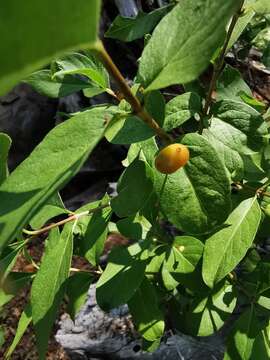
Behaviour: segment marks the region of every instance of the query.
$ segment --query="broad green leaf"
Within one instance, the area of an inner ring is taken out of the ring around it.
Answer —
[[[133,41],[137,39],[141,38],[146,34],[150,33],[156,25],[167,12],[170,8],[170,6],[166,6],[155,10],[149,13],[145,13],[140,10],[136,17],[131,18],[118,15],[114,20],[110,27],[105,34],[106,37],[112,38],[127,42]]]
[[[159,305],[157,300],[158,298],[155,288],[147,278],[144,278],[140,286],[132,297],[128,302],[128,306],[133,319],[139,332],[142,336],[142,337],[148,341],[154,341],[162,337],[165,327],[164,318],[163,314],[159,308]]]
[[[28,303],[22,313],[19,320],[15,336],[12,342],[5,355],[5,359],[10,359],[12,354],[19,343],[22,337],[30,324],[32,320],[32,314],[31,305]]]
[[[251,296],[257,297],[261,295],[270,289],[270,264],[266,262],[262,261],[260,261],[254,271],[251,273],[242,274],[240,280],[241,283]]]
[[[151,228],[151,224],[147,221],[147,219],[142,216],[138,214],[135,216],[129,217],[119,220],[116,225],[120,233],[126,237],[135,240],[144,240]]]
[[[261,113],[262,111],[263,113],[266,108],[266,104],[263,102],[258,100],[251,95],[248,95],[247,93],[240,91],[239,95],[240,95],[241,100],[247,104],[248,105],[252,107],[256,110]]]
[[[49,97],[56,98],[63,97],[78,91],[89,88],[89,83],[83,79],[70,75],[60,76],[52,78],[51,70],[42,70],[35,72],[30,75],[24,81],[33,87],[37,92],[41,94]]]
[[[231,209],[230,188],[230,182],[224,166],[217,153],[207,140],[200,135],[196,134],[187,134],[181,139],[181,143],[185,144],[189,148],[190,154],[190,159],[186,166],[174,173],[168,176],[160,202],[162,210],[170,222],[184,231],[190,234],[198,234],[208,232],[225,221]],[[156,193],[159,195],[165,176],[155,171],[155,185]]]
[[[228,147],[242,154],[249,155],[259,151],[265,142],[263,137],[267,134],[267,127],[261,115],[253,108],[241,102],[230,100],[225,100],[216,104],[213,109],[214,118],[211,119],[211,124],[209,131],[221,142]]]
[[[5,340],[5,337],[3,328],[1,325],[0,330],[0,347],[4,344]]]
[[[163,263],[162,270],[162,277],[165,287],[169,290],[173,290],[178,284],[182,282],[185,277],[185,274],[190,274],[194,271],[203,253],[203,244],[197,239],[193,237],[189,236],[179,236],[174,239],[172,246],[167,248],[166,257]]]
[[[154,137],[153,137],[149,139],[148,140],[137,143],[132,144],[129,149],[127,157],[122,163],[126,167],[134,161],[138,156],[140,160],[146,161],[148,165],[153,166],[155,158],[156,153],[158,152],[158,148]]]
[[[163,127],[167,132],[181,125],[201,110],[201,99],[197,94],[189,92],[175,97],[166,104],[165,116],[165,120],[163,126]]]
[[[11,272],[7,277],[5,283],[1,285],[0,290],[0,308],[3,306],[16,296],[20,290],[24,288],[30,281],[33,277],[32,274],[27,273],[15,272]]]
[[[1,133],[0,134],[0,185],[1,185],[3,181],[7,178],[8,174],[8,169],[7,162],[8,154],[11,144],[11,139],[7,134]]]
[[[216,150],[226,169],[229,177],[233,180],[242,180],[244,172],[244,163],[242,158],[240,154],[235,150],[230,147],[222,141],[222,137],[220,135],[219,129],[218,125],[215,131],[215,127],[217,124],[216,119],[212,119],[211,124],[213,124],[213,133],[211,125],[208,129],[204,129],[202,134]],[[223,129],[224,124],[221,122],[219,124]],[[218,133],[218,137],[214,136]]]
[[[22,228],[55,192],[62,188],[71,177],[74,176],[102,136],[104,131],[104,119],[111,116],[111,109],[103,106],[90,109],[75,116],[54,128],[36,148],[28,158],[18,166],[15,170],[0,187],[0,229],[1,233],[0,246],[0,250],[19,233]]]
[[[38,350],[40,360],[45,359],[46,351],[51,330],[53,325],[61,302],[64,295],[65,290],[64,288],[66,279],[68,278],[71,265],[73,246],[73,229],[76,224],[66,224],[60,236],[59,229],[52,229],[46,243],[45,252],[42,259],[39,271],[37,273],[32,286],[31,293],[31,301],[33,322],[35,331]]]
[[[154,131],[147,125],[138,117],[133,115],[127,114],[123,114],[119,113],[121,114],[116,114],[109,124],[106,131],[105,136],[108,141],[114,144],[130,144],[142,141],[150,138],[155,135]]]
[[[227,99],[238,101],[242,98],[240,96],[241,92],[243,92],[251,96],[253,95],[249,87],[245,82],[242,77],[240,72],[236,69],[230,66],[231,65],[226,65],[222,73],[217,82],[217,99],[218,101],[222,100]]]
[[[206,298],[200,298],[196,299],[192,302],[190,310],[185,314],[187,329],[191,335],[196,336],[210,336],[222,327],[224,323],[230,316],[235,308],[237,299],[235,294],[231,285],[225,283],[220,285],[214,289]]]
[[[242,260],[253,241],[259,226],[261,217],[261,211],[256,197],[254,197],[243,201],[230,215],[226,221],[223,228],[215,233],[207,239],[205,246],[203,258],[203,278],[206,284],[211,287],[226,276],[231,271],[236,267],[238,263]]]
[[[42,227],[46,222],[56,216],[69,213],[69,212],[65,207],[63,203],[59,193],[55,193],[47,202],[41,209],[37,214],[36,213],[32,219],[31,218],[30,224],[33,229],[38,229]]]
[[[224,2],[199,0],[198,1],[188,0],[183,0],[167,15],[163,18],[155,30],[143,53],[140,61],[138,81],[143,84],[147,91],[161,88],[180,83],[186,83],[191,81],[198,77],[207,66],[216,50],[222,43],[224,39],[226,26],[230,18],[240,5],[240,1],[236,0],[228,0]]]
[[[249,308],[245,310],[235,323],[233,328],[227,340],[226,352],[223,360],[250,360],[253,350],[255,340],[261,331],[269,321],[269,313],[265,315],[259,307],[253,304]],[[263,314],[267,318],[265,319],[261,318]],[[256,358],[261,360],[261,356]]]
[[[67,295],[69,300],[68,305],[68,312],[71,316],[73,320],[74,319],[76,315],[80,310],[83,305],[84,305],[86,301],[89,288],[93,280],[93,276],[89,273],[85,272],[74,273],[68,280],[67,283]]]
[[[112,309],[128,302],[135,293],[143,280],[145,270],[147,262],[147,255],[146,251],[142,250],[138,244],[135,244],[127,248],[123,247],[117,247],[113,249],[109,256],[107,267],[98,281],[96,287],[96,292],[97,302],[100,307],[106,311]]]
[[[10,0],[5,2],[1,2],[0,9],[0,32],[3,36],[1,44],[1,51],[6,56],[2,56],[0,62],[0,85],[2,94],[6,92],[19,81],[36,69],[45,65],[54,57],[58,56],[67,50],[78,49],[84,49],[92,47],[97,39],[97,35],[100,6],[100,0],[94,0],[89,1],[79,0],[75,3],[62,0],[41,2],[34,0],[29,0],[25,3],[19,2],[15,0]]]
[[[120,217],[130,216],[133,215],[141,209],[142,209],[153,190],[153,176],[152,169],[144,162],[137,159],[131,163],[131,164],[124,172],[120,178],[117,186],[118,196],[117,196],[111,200],[111,205],[114,212]]]

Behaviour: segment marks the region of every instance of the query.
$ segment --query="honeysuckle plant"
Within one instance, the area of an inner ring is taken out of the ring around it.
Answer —
[[[226,342],[225,359],[270,359],[269,333],[270,293],[270,255],[262,246],[269,235],[270,217],[269,109],[269,104],[255,99],[251,90],[238,71],[226,63],[225,57],[255,16],[263,17],[270,13],[269,2],[264,0],[182,0],[150,13],[139,13],[136,18],[117,17],[105,35],[126,42],[146,37],[145,47],[138,62],[138,71],[131,88],[97,36],[101,4],[99,0],[69,2],[62,0],[49,0],[45,2],[8,0],[0,5],[0,23],[2,54],[0,61],[0,90],[3,95],[20,80],[24,80],[40,93],[50,97],[62,97],[81,90],[87,98],[106,92],[112,101],[74,114],[51,130],[29,156],[9,175],[7,162],[11,139],[4,133],[0,134],[0,264],[1,279],[0,306],[7,304],[23,287],[31,285],[28,303],[20,318],[16,335],[5,356],[9,358],[30,323],[33,322],[40,359],[45,359],[48,340],[61,303],[65,297],[69,299],[70,316],[74,317],[84,302],[89,284],[96,282],[97,303],[105,312],[127,303],[135,325],[143,340],[144,350],[155,351],[169,324],[177,331],[195,336],[208,336],[219,330],[233,315],[236,319]],[[73,212],[67,209],[61,199],[59,192],[79,170],[95,147],[104,137],[113,144],[130,145],[124,164],[125,168],[117,184],[117,194],[114,198],[106,194],[100,200],[89,203]],[[113,214],[118,232],[130,239],[130,246],[117,246],[110,251],[106,268],[99,264]],[[40,263],[35,263],[27,251],[30,242],[42,235],[46,236],[45,249]],[[12,271],[16,260],[22,253],[33,266],[33,272],[24,273]],[[71,267],[73,254],[83,257],[93,266],[89,272]],[[164,89],[174,85],[182,85],[184,91],[168,96]],[[203,87],[199,77],[209,67],[211,81]],[[117,88],[110,87],[112,78]]]

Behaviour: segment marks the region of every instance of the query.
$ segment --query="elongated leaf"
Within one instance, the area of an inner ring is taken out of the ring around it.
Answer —
[[[121,16],[117,16],[106,33],[105,34],[106,37],[117,39],[122,41],[129,42],[138,39],[151,32],[156,25],[160,20],[168,11],[172,7],[168,6],[164,7],[155,10],[149,13],[145,13],[140,11],[136,17],[132,18],[125,17]]]
[[[138,244],[128,247],[130,248],[118,247],[113,249],[109,256],[107,267],[98,281],[96,287],[96,295],[98,304],[102,309],[107,310],[112,309],[120,305],[127,303],[135,293],[143,280],[145,268],[146,266],[147,256],[146,252],[142,250]]]
[[[169,220],[175,225],[190,234],[197,234],[211,231],[216,226],[224,222],[228,215],[231,209],[230,190],[230,183],[223,164],[215,150],[206,139],[197,134],[187,134],[182,138],[181,142],[189,147],[190,153],[190,159],[186,166],[173,174],[169,175],[160,201],[162,209]],[[164,180],[164,176],[155,171],[155,187],[158,195]]]
[[[211,335],[222,327],[224,323],[229,317],[233,311],[236,305],[236,295],[231,285],[227,283],[218,286],[210,293],[208,297],[204,298],[195,299],[191,305],[191,309],[185,315],[186,320],[187,328],[191,335],[196,336],[209,336]]]
[[[163,314],[159,308],[157,298],[157,294],[155,288],[147,278],[144,278],[139,288],[133,296],[128,303],[129,309],[138,330],[145,340],[154,341],[160,338],[163,334],[165,326]]]
[[[77,78],[71,75],[66,75],[61,77],[59,76],[52,79],[52,74],[50,70],[42,70],[35,72],[26,78],[24,81],[30,85],[38,92],[43,95],[50,97],[55,98],[63,97],[78,91],[89,88],[89,82],[79,78]]]
[[[25,244],[25,241],[21,241],[15,246],[10,247],[12,246],[6,248],[5,251],[0,259],[0,287],[2,282],[4,282],[6,278],[12,269],[19,255]]]
[[[10,359],[11,356],[15,349],[19,343],[22,337],[30,324],[32,320],[32,316],[31,305],[27,304],[20,317],[16,331],[16,333],[11,345],[10,346],[7,351],[5,355],[5,359]]]
[[[167,15],[163,18],[155,30],[142,55],[139,70],[139,81],[147,88],[146,91],[162,88],[173,84],[190,82],[196,78],[207,67],[215,51],[223,42],[225,35],[225,28],[229,20],[232,15],[240,5],[240,1],[236,0],[229,0],[222,2],[218,1],[192,0],[183,0]]]
[[[58,126],[51,131],[24,162],[10,175],[0,188],[0,229],[1,233],[0,246],[0,250],[8,242],[12,240],[26,223],[53,194],[65,185],[65,184],[79,169],[102,136],[104,131],[104,117],[110,117],[110,107],[107,112],[106,107],[100,107],[91,109],[73,117]]]
[[[153,178],[152,169],[144,162],[137,159],[131,163],[131,164],[125,171],[122,175],[119,181],[117,186],[118,196],[112,199],[111,204],[113,211],[120,217],[131,216],[144,207],[145,203],[150,196],[153,190]]]
[[[73,232],[74,224],[66,224],[60,236],[58,228],[51,230],[46,244],[45,253],[42,259],[41,265],[33,283],[31,293],[31,301],[33,322],[34,326],[39,354],[40,360],[45,359],[46,350],[51,330],[61,302],[64,295],[64,284],[69,275],[73,248]]]
[[[3,133],[0,133],[0,184],[7,178],[8,174],[8,169],[7,162],[8,152],[10,148],[11,144],[11,140],[9,136]]]
[[[261,217],[261,211],[256,198],[254,197],[243,201],[230,215],[226,221],[223,228],[207,239],[203,257],[203,277],[205,282],[209,287],[213,287],[214,284],[222,279],[231,271],[235,268],[238,263],[242,260],[253,241],[259,226]]]
[[[171,100],[166,104],[165,119],[163,127],[167,132],[181,125],[190,118],[194,115],[201,110],[201,99],[197,94],[193,93],[186,93],[181,95],[177,96]]]
[[[75,49],[83,49],[91,47],[96,42],[99,17],[100,4],[100,0],[91,0],[91,2],[85,2],[84,0],[72,1],[68,3],[64,0],[40,2],[33,0],[29,0],[25,3],[19,2],[15,0],[11,0],[7,2],[1,2],[0,9],[0,31],[3,35],[1,47],[3,55],[0,61],[0,80],[1,93],[4,93],[19,81],[36,69],[46,64],[54,57],[68,50]]]

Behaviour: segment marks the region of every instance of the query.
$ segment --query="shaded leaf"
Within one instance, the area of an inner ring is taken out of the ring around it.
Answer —
[[[141,38],[146,34],[150,33],[163,16],[167,13],[171,6],[167,6],[155,10],[149,13],[139,12],[136,17],[125,17],[118,15],[114,20],[110,27],[105,34],[106,37],[112,38],[127,42],[133,41],[137,39]]]
[[[8,154],[11,144],[11,138],[7,135],[8,134],[0,133],[0,184],[7,178],[8,174],[8,165],[7,167]]]
[[[117,247],[112,250],[109,256],[108,263],[105,270],[98,281],[96,287],[96,292],[97,302],[100,307],[106,311],[117,307],[128,302],[139,287],[143,279],[146,266],[147,256],[146,252],[142,250],[138,244],[136,244],[127,248],[123,247]]]
[[[158,297],[155,288],[147,278],[144,278],[140,286],[132,297],[128,302],[128,306],[133,319],[139,332],[142,336],[142,337],[148,341],[154,341],[162,337],[165,327],[164,318],[163,314],[159,308],[157,299]]]

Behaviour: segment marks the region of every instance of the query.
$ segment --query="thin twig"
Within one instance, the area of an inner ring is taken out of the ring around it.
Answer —
[[[74,214],[65,219],[60,221],[56,223],[51,224],[40,229],[31,231],[32,230],[23,229],[23,233],[34,236],[39,235],[43,233],[47,232],[52,229],[73,221],[75,221],[84,216],[86,216],[103,209],[109,207],[110,205],[108,202],[107,204],[101,205],[93,209],[88,210],[78,214]]]
[[[98,52],[104,65],[118,84],[119,88],[124,96],[126,100],[131,106],[135,114],[143,120],[150,128],[154,130],[157,135],[167,143],[172,142],[172,137],[162,129],[159,125],[152,117],[143,107],[137,97],[132,93],[131,89],[117,67],[114,63],[109,54],[108,54],[101,41],[99,41],[96,46],[96,49]]]
[[[214,91],[216,87],[216,83],[221,72],[224,63],[224,59],[226,54],[229,42],[236,24],[238,19],[241,14],[241,10],[244,2],[244,0],[242,0],[239,9],[232,19],[227,33],[226,38],[219,56],[218,57],[214,64],[214,68],[213,73],[210,84],[209,89],[205,103],[202,113],[203,117],[207,115],[208,115],[209,110],[212,102],[212,96]]]

